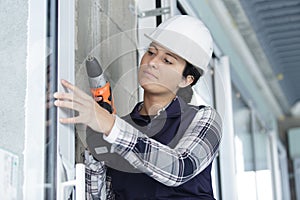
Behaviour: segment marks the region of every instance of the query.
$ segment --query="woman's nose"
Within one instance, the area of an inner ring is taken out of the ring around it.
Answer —
[[[159,60],[158,56],[153,56],[149,62],[149,65],[154,68],[157,68],[159,65]]]

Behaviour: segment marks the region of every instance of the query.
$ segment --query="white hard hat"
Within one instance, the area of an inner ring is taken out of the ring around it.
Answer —
[[[158,44],[181,57],[191,64],[198,68],[202,75],[207,70],[207,66],[211,58],[213,49],[213,42],[212,37],[209,31],[202,21],[196,18],[186,15],[177,15],[168,19],[162,23],[149,35],[145,34],[150,40]]]

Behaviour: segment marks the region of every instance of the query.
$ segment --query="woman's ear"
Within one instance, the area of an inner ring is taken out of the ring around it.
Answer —
[[[192,84],[194,80],[194,77],[191,75],[186,76],[188,77],[183,77],[182,81],[180,82],[178,86],[181,88],[183,88],[187,86]]]

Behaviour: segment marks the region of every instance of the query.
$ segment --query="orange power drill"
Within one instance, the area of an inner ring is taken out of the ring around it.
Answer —
[[[102,69],[99,63],[95,57],[91,56],[89,56],[86,61],[86,65],[87,73],[89,78],[89,82],[91,90],[91,92],[94,98],[98,103],[99,105],[107,110],[111,113],[116,113],[116,110],[114,106],[114,102],[112,94],[111,89],[110,83],[107,81],[105,77]]]

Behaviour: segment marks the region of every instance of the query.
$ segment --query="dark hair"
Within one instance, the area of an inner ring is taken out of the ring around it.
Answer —
[[[185,67],[182,75],[186,78],[189,74],[190,75],[194,77],[194,81],[191,84],[191,86],[195,85],[201,76],[201,74],[197,68],[193,65],[188,62],[186,62],[186,66]]]
[[[191,99],[192,99],[193,91],[191,87],[191,86],[195,85],[201,76],[201,74],[197,68],[191,64],[187,62],[182,75],[183,75],[184,79],[185,78],[189,75],[193,76],[194,78],[193,82],[189,85],[183,88],[179,88],[177,92],[177,96],[181,97],[186,103],[190,103]]]

